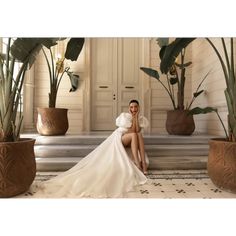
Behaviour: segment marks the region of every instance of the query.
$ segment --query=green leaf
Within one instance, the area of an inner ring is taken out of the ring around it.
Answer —
[[[72,73],[74,72],[67,71],[66,72],[69,77],[71,83],[71,87],[69,91],[69,92],[73,92],[77,90],[78,89],[79,79],[80,78],[79,75]]]
[[[71,38],[68,43],[67,46],[65,54],[65,58],[72,61],[76,61],[78,58],[80,54],[84,44],[85,39],[83,38]]]
[[[198,107],[194,107],[196,108],[191,109],[188,114],[196,115],[199,114],[205,114],[213,112],[217,112],[217,108],[209,107],[202,108]]]
[[[170,80],[170,84],[173,85],[177,83],[178,82],[178,78],[176,77],[171,77]]]
[[[19,61],[23,63],[29,60],[29,65],[31,66],[34,62],[36,58],[37,55],[42,48],[42,46],[46,46],[48,48],[57,44],[58,43],[55,42],[61,38],[17,38],[14,42],[11,47],[11,52],[12,56],[16,58]]]
[[[196,38],[176,38],[175,41],[174,41],[167,46],[166,47],[164,55],[161,61],[160,68],[162,73],[168,73],[168,72],[170,68],[175,62],[176,59],[181,51],[191,43]]]
[[[204,90],[201,90],[201,91],[193,93],[193,95],[195,98],[199,96],[203,91],[204,93]]]
[[[159,53],[159,57],[162,61],[162,59],[165,53],[166,46],[164,46],[160,49]]]
[[[153,69],[144,67],[140,67],[140,69],[148,75],[157,79],[158,81],[160,77],[158,71],[157,71]]]
[[[41,44],[49,49],[53,46],[57,45],[58,42],[56,41],[61,41],[67,39],[65,38],[40,38],[37,40],[39,44]]]
[[[169,38],[157,38],[156,40],[158,45],[159,45],[160,48],[164,47],[162,46],[167,46],[169,43]]]
[[[224,91],[227,104],[228,110],[228,124],[229,128],[228,129],[230,133],[232,132],[233,134],[234,130],[233,132],[236,123],[234,111],[233,107],[234,103],[231,99],[231,98],[228,91],[229,88],[226,88],[225,91]],[[234,134],[235,136],[236,138],[236,133]]]

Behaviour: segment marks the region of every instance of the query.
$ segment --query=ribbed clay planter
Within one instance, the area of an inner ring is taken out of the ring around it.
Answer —
[[[63,135],[67,132],[68,128],[68,119],[67,115],[68,109],[60,108],[37,108],[38,113],[37,124],[37,130],[39,134],[47,136],[56,135]]]
[[[20,141],[14,142],[4,142],[0,143],[0,197],[11,197],[23,193],[28,190],[34,179],[36,174],[36,164],[34,151],[34,147],[35,139],[21,139]]]
[[[171,110],[167,112],[166,129],[169,134],[174,135],[190,135],[194,132],[195,128],[195,124],[194,122],[193,115],[187,115],[188,111],[184,110]]]
[[[213,183],[218,187],[222,189],[227,191],[236,193],[236,143],[234,142],[229,142],[222,139],[213,139],[209,141],[209,152],[207,168],[208,170],[208,174]]]

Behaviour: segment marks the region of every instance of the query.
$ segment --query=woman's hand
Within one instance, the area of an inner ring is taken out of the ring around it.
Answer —
[[[129,113],[133,116],[131,109],[129,107]]]
[[[133,115],[133,117],[138,118],[140,110],[139,111],[139,106],[137,110]]]

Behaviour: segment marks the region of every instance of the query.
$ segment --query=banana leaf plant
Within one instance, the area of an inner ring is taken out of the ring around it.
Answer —
[[[236,142],[236,85],[235,64],[234,66],[235,61],[234,56],[235,58],[234,45],[234,38],[228,39],[229,47],[226,46],[227,42],[225,38],[221,38],[221,44],[223,51],[222,55],[219,50],[212,41],[210,38],[205,38],[210,45],[216,54],[220,62],[226,84],[225,95],[228,111],[228,135],[225,128],[221,119],[220,119],[226,134],[226,140]],[[194,38],[188,40],[183,38],[182,41],[186,41],[184,47],[181,43],[180,44],[181,40],[175,42],[176,50],[173,50],[170,48],[167,49],[168,53],[161,63],[161,71],[166,72],[169,70],[171,63],[168,61],[174,61],[178,54],[178,50],[181,50],[194,40],[196,39]],[[196,114],[205,114],[207,110],[203,110],[202,113],[199,111],[196,112]],[[190,113],[194,114],[194,110]],[[208,111],[211,112],[213,111]]]
[[[23,87],[25,76],[25,72],[34,64],[36,57],[43,47],[49,48],[56,45],[60,38],[21,38],[13,39],[9,38],[6,47],[6,52],[4,53],[0,52],[0,142],[11,142],[19,140],[21,127],[23,118],[22,112],[20,108],[21,98],[21,92]],[[20,63],[19,69],[15,75],[14,70],[16,63]],[[77,54],[74,54],[72,58],[71,60],[75,60]]]
[[[43,53],[45,57],[47,63],[50,80],[49,104],[50,109],[51,108],[55,108],[56,106],[57,95],[60,84],[63,77],[65,73],[67,74],[70,80],[71,86],[69,92],[73,92],[77,90],[78,86],[79,79],[79,75],[76,74],[71,71],[69,67],[64,67],[65,58],[72,61],[76,61],[78,57],[79,56],[84,44],[84,38],[72,38],[68,41],[65,53],[62,58],[57,61],[55,59],[53,55],[52,48],[48,48],[47,50],[49,51],[49,57],[47,54],[44,48],[43,49]]]
[[[165,74],[167,83],[165,84],[160,78],[159,72],[151,68],[143,67],[139,68],[149,76],[154,78],[160,83],[167,93],[171,101],[174,110],[189,110],[191,107],[194,101],[200,94],[204,92],[204,90],[200,90],[201,85],[208,76],[209,72],[206,74],[198,86],[196,90],[193,94],[192,98],[189,104],[184,105],[185,85],[186,75],[185,77],[186,68],[190,66],[193,63],[190,61],[185,63],[186,46],[194,39],[177,39],[170,44],[168,38],[158,38],[157,42],[161,49],[160,48],[159,56],[161,60],[161,72]],[[177,63],[178,56],[180,56],[180,63]],[[163,70],[163,63],[166,66]],[[177,87],[177,94],[176,91],[176,85]]]

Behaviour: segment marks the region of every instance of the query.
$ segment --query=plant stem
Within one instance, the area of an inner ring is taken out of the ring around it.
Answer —
[[[183,67],[185,54],[185,50],[184,48],[181,52],[181,66],[182,64],[181,71],[180,84],[179,89],[180,87],[179,92],[179,106],[182,111],[184,108],[184,95],[185,79],[185,68]]]
[[[9,64],[10,50],[11,42],[11,38],[8,38],[7,48],[6,52],[5,67],[6,65],[5,72],[5,77],[7,80],[9,71],[8,67],[9,69]]]
[[[173,98],[174,108],[175,110],[176,108],[175,99],[174,86],[174,85],[171,86]]]
[[[235,82],[235,78],[234,63],[234,45],[233,38],[230,39],[231,51],[231,69],[232,75],[234,79],[234,84]]]
[[[61,75],[57,84],[57,88],[56,88],[58,91],[59,87],[59,86],[61,82],[61,80],[65,72],[67,72],[69,70],[69,66],[68,68],[67,66]]]
[[[196,94],[198,92],[202,84],[205,80],[211,71],[211,69],[204,77],[198,86],[195,92]],[[194,95],[190,103],[190,105],[185,109],[189,110],[191,107],[191,106],[195,100],[196,98]]]
[[[52,51],[53,50],[49,49],[51,62],[52,78],[50,89],[49,102],[49,107],[55,108],[56,104],[57,92],[57,82],[58,76],[56,66],[56,64],[54,68],[54,62],[55,64],[53,57]]]
[[[219,111],[215,111],[223,127],[226,137],[227,140],[229,140],[229,136],[228,135],[224,124],[218,112]]]
[[[48,68],[50,81],[50,88],[53,82],[53,72],[51,70],[50,64],[48,58],[44,49],[42,47],[42,50],[46,60]]]
[[[174,91],[173,86],[172,84],[172,88],[171,90],[169,78],[167,73],[166,75],[168,86],[168,87],[170,94],[171,99],[173,107],[174,107],[175,110],[176,108],[175,102]]]
[[[225,56],[227,66],[228,70],[228,76],[230,73],[230,68],[229,57],[227,51],[225,42],[224,38],[221,38],[222,43]]]
[[[175,103],[171,94],[171,93],[161,81],[159,79],[159,81],[165,89],[167,92],[172,102],[174,108],[175,110]]]

